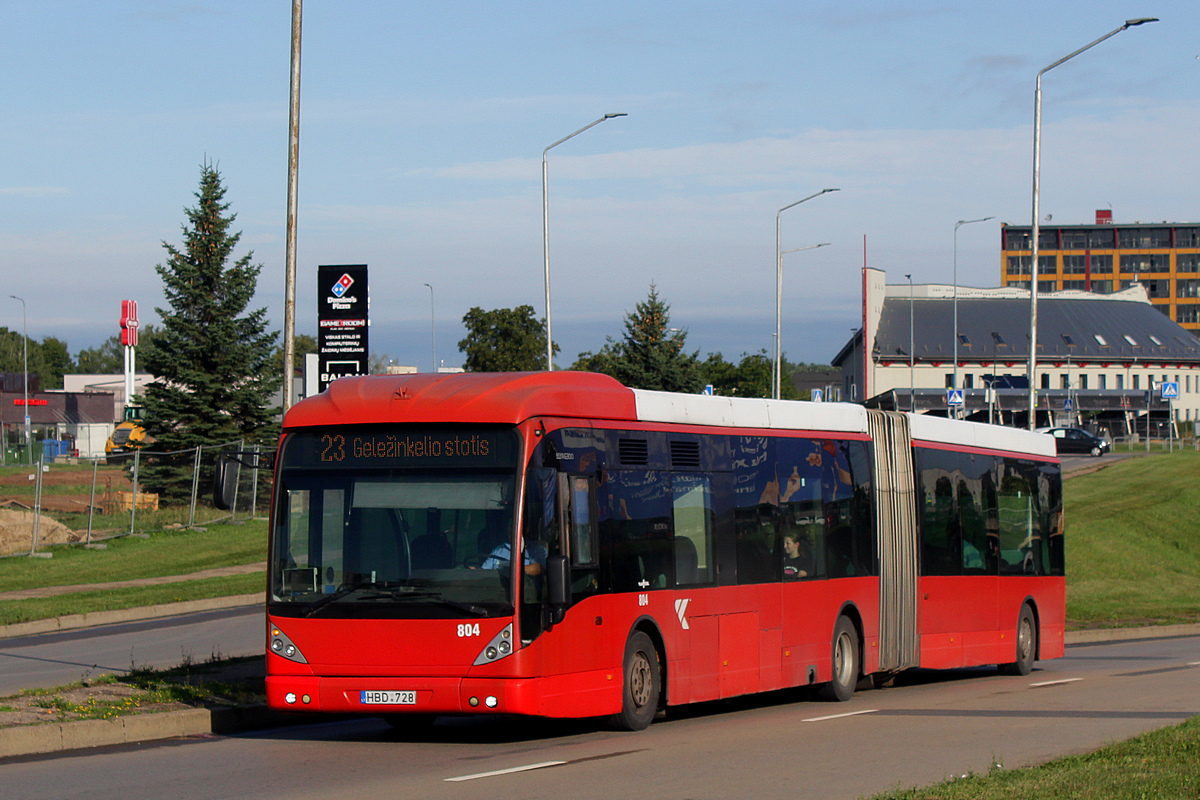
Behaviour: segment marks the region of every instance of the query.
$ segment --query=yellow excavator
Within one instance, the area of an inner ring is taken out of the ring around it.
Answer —
[[[124,410],[123,420],[116,425],[112,434],[107,440],[105,446],[105,455],[111,455],[129,452],[150,443],[146,436],[146,432],[143,426],[143,408],[139,406],[127,406]]]

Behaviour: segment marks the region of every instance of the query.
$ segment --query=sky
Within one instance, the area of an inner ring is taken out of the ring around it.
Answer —
[[[780,213],[782,250],[827,246],[784,254],[782,348],[792,361],[828,363],[861,322],[861,267],[887,270],[889,283],[950,283],[1000,285],[1000,223],[1029,225],[1031,210],[1034,87],[1037,71],[1136,17],[1162,19],[1121,33],[1044,75],[1041,213],[1058,224],[1091,224],[1097,209],[1112,209],[1114,222],[1196,222],[1200,165],[1200,2],[1138,2],[694,2],[309,2],[303,8],[297,249],[297,333],[316,334],[317,265],[366,263],[370,268],[371,351],[398,364],[458,366],[466,311],[529,305],[544,316],[541,150],[607,113],[623,113],[548,151],[551,319],[562,367],[623,333],[623,320],[655,285],[691,350],[736,358],[775,346],[776,217],[781,208],[825,188],[839,189]],[[30,338],[58,337],[75,353],[117,334],[121,299],[137,299],[142,323],[155,323],[165,300],[155,266],[165,262],[164,242],[177,245],[206,160],[219,167],[242,238],[237,252],[262,265],[255,302],[282,331],[284,312],[291,3],[189,0],[0,0],[0,274],[9,288],[0,302],[0,326],[20,331],[23,297]],[[986,216],[993,220],[959,227],[955,259],[954,223]]]

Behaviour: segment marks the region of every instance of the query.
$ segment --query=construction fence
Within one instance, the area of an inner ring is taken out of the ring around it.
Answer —
[[[32,500],[6,504],[11,508],[33,511],[27,546],[29,555],[39,554],[49,544],[64,543],[62,535],[48,536],[42,525],[63,528],[54,519],[64,519],[72,534],[65,543],[89,545],[101,540],[124,536],[146,535],[147,531],[169,529],[193,529],[214,524],[236,524],[266,515],[271,489],[271,471],[266,468],[270,452],[235,440],[224,444],[169,451],[138,449],[95,459],[73,458],[37,459],[29,477],[34,483]],[[214,469],[218,457],[222,454],[233,454],[236,489],[231,507],[226,511],[217,510],[212,502]],[[63,488],[62,468],[69,463],[73,478],[69,495],[53,494]],[[170,485],[170,494],[147,491],[147,477],[157,484]],[[90,465],[90,482],[86,473]]]

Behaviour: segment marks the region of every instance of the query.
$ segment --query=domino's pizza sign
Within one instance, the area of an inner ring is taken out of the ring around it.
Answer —
[[[364,375],[369,373],[367,265],[330,265],[318,267],[317,285],[323,289],[318,294],[318,391],[324,391],[332,381],[345,376]]]
[[[341,277],[333,286],[330,293],[337,298],[341,299],[353,284],[354,280],[349,273],[344,273]]]

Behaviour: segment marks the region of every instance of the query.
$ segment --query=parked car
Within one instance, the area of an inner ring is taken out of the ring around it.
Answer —
[[[1055,437],[1057,453],[1060,455],[1089,454],[1093,456],[1101,456],[1109,452],[1111,447],[1110,443],[1084,430],[1076,428],[1063,428],[1049,428],[1042,431]]]

